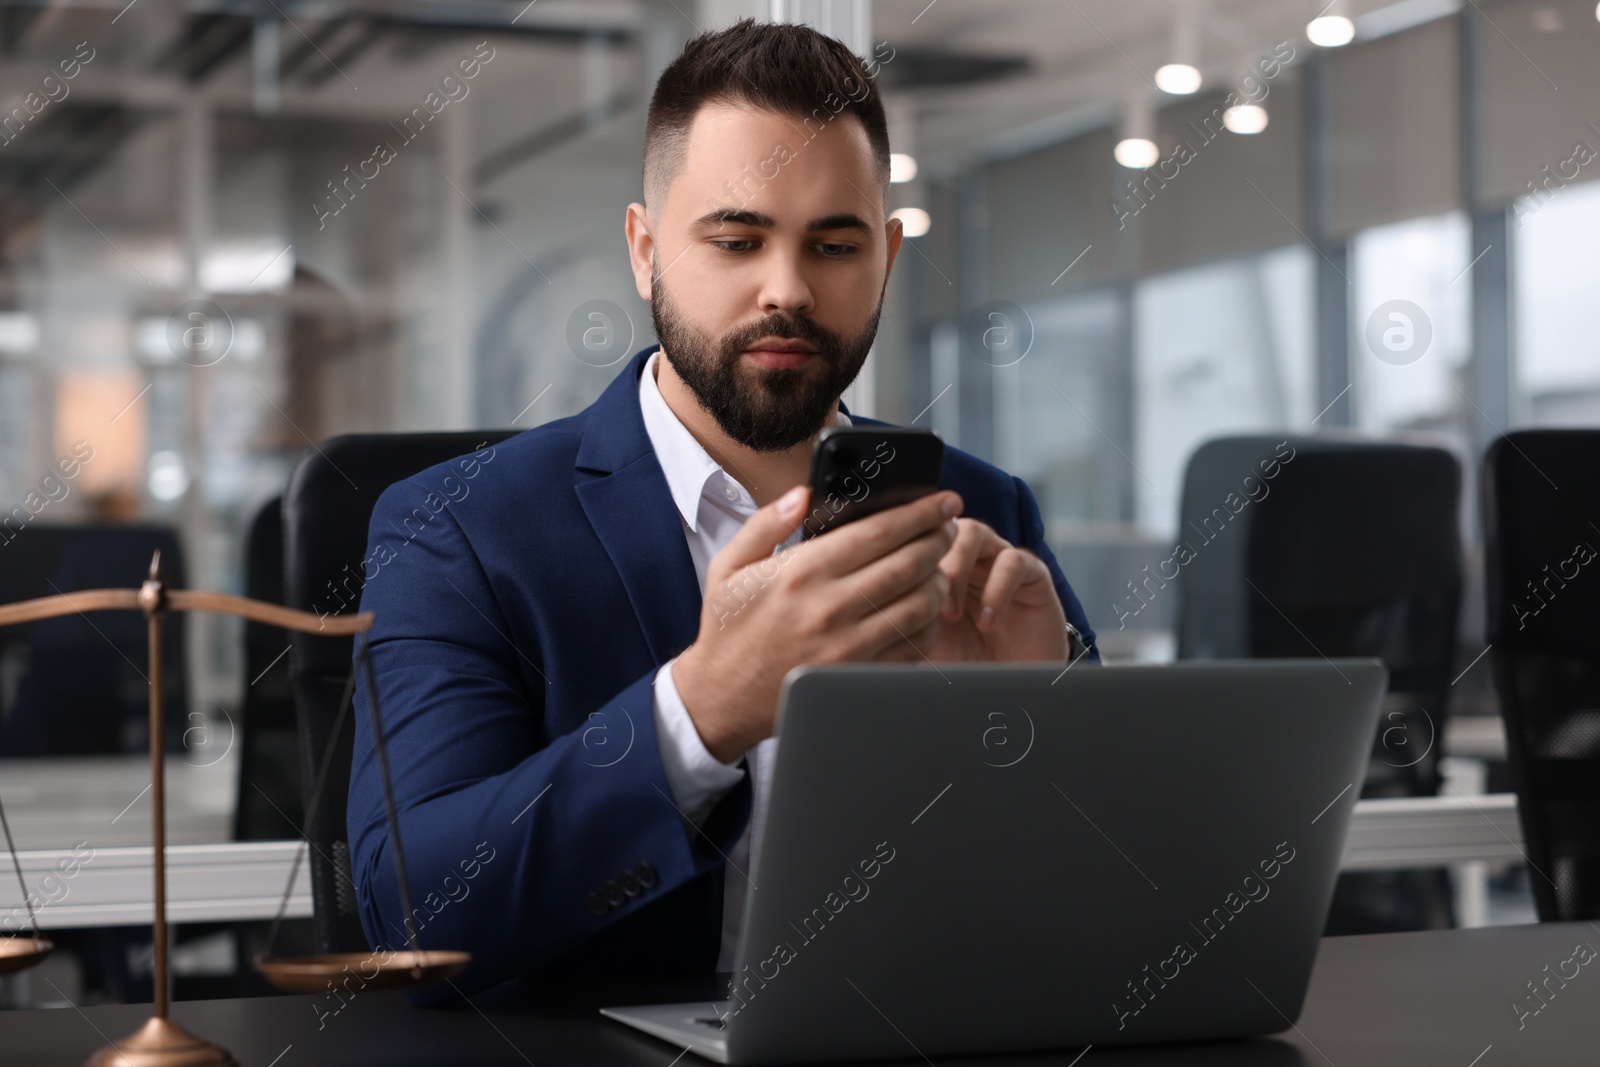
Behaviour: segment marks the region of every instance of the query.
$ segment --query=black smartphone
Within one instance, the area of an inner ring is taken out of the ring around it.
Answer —
[[[811,509],[803,524],[803,539],[809,539],[839,526],[916,499],[938,489],[944,442],[929,429],[880,426],[829,427],[820,435],[814,450],[810,475]]]

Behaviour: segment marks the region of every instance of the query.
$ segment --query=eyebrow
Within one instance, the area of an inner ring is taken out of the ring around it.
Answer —
[[[872,229],[868,222],[858,215],[851,213],[841,213],[810,220],[806,226],[806,231],[821,231],[843,229],[852,229],[871,233]]]
[[[695,221],[694,226],[698,228],[717,227],[728,224],[741,225],[765,229],[772,229],[776,227],[776,221],[770,216],[758,212],[732,208],[721,208],[708,213]]]
[[[696,220],[693,225],[697,228],[716,228],[726,225],[739,225],[768,230],[776,228],[776,220],[763,213],[742,209],[724,208],[710,212]],[[854,213],[839,213],[813,219],[807,222],[804,228],[809,232],[849,229],[870,233],[873,229],[866,220]]]

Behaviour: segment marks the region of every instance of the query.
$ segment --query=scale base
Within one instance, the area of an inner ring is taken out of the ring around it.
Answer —
[[[152,1017],[134,1034],[96,1052],[86,1063],[86,1067],[238,1067],[237,1061],[225,1050],[191,1034],[169,1018]]]
[[[37,965],[50,955],[54,948],[53,942],[36,934],[31,936],[0,937],[0,976],[12,974]]]
[[[376,952],[318,955],[282,958],[255,957],[253,967],[271,983],[287,992],[320,993],[335,988],[335,984],[355,977],[358,990],[383,990],[408,989],[448,980],[463,971],[471,960],[471,955],[463,951],[423,950],[420,956],[408,951],[382,953]]]

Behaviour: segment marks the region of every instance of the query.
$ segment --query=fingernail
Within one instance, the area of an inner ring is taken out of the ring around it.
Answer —
[[[958,499],[953,495],[946,496],[941,505],[942,513],[948,518],[952,518],[956,516],[960,509],[960,504]]]
[[[995,617],[995,613],[992,607],[985,606],[980,613],[978,624],[980,628],[987,629],[994,621]]]
[[[802,485],[793,488],[783,495],[778,502],[778,513],[786,519],[791,518],[799,512],[803,505],[808,489]]]

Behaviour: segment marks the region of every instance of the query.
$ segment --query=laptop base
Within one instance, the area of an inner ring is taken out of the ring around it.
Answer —
[[[707,1059],[724,1064],[728,1063],[728,1045],[725,1027],[719,1019],[732,1006],[729,1001],[719,1002],[696,1002],[601,1009],[601,1014],[680,1047],[684,1047]]]

